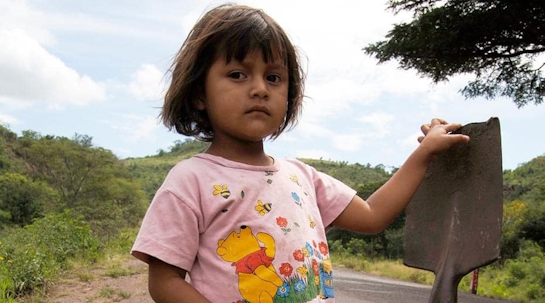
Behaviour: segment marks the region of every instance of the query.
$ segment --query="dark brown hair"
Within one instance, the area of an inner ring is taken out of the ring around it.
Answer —
[[[203,141],[212,141],[214,134],[206,112],[196,109],[196,100],[204,97],[204,85],[207,74],[212,64],[218,59],[220,55],[224,55],[227,63],[232,60],[243,61],[246,55],[254,51],[260,51],[265,62],[278,58],[284,63],[288,70],[289,77],[288,96],[288,106],[285,119],[279,128],[269,138],[274,139],[287,128],[291,128],[297,124],[302,105],[304,94],[304,86],[305,74],[301,67],[297,51],[282,28],[269,16],[261,10],[245,6],[230,4],[224,4],[209,11],[195,24],[176,56],[170,71],[172,75],[170,87],[166,93],[163,107],[160,116],[163,123],[170,129],[175,128],[178,133],[196,138]]]

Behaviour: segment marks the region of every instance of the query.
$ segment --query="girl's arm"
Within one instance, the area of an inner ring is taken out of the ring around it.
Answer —
[[[188,283],[185,278],[187,272],[184,270],[166,263],[156,258],[150,257],[149,266],[149,292],[154,301],[158,303],[182,303],[186,302],[195,303],[211,303],[207,299]]]
[[[447,149],[454,144],[470,141],[468,136],[459,134],[449,134],[462,126],[458,124],[448,124],[445,120],[433,119],[431,124],[421,126],[425,136],[418,139],[421,143],[396,173],[382,186],[365,201],[356,195],[346,208],[333,222],[334,226],[362,233],[377,233],[382,231],[393,221],[412,199],[424,177],[429,163],[433,156]]]

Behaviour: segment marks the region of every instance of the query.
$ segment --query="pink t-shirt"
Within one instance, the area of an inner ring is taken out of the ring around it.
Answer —
[[[135,257],[147,263],[150,255],[167,263],[186,270],[194,287],[212,302],[263,302],[270,297],[295,302],[334,302],[333,275],[326,238],[325,229],[345,208],[355,195],[355,191],[339,181],[297,160],[275,160],[275,165],[267,167],[246,165],[208,154],[200,154],[177,164],[170,172],[156,194],[143,220],[142,225],[131,252]]]

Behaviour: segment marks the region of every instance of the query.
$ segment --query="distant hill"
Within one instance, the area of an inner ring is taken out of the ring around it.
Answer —
[[[139,158],[130,158],[123,160],[131,174],[136,178],[140,180],[150,200],[152,199],[155,192],[162,183],[166,175],[173,166],[180,161],[189,158],[195,154],[204,152],[210,144],[196,140],[187,139],[184,141],[176,141],[170,151],[161,151],[156,155]],[[340,180],[355,189],[365,187],[369,184],[383,183],[390,177],[390,173],[386,171],[382,165],[372,167],[368,164],[364,166],[358,163],[352,164],[345,162],[339,162],[323,160],[309,159],[298,159],[320,171],[330,175]]]
[[[504,182],[505,200],[519,200],[531,202],[540,202],[545,203],[545,156],[539,156],[520,166],[516,169],[511,171],[504,171]]]

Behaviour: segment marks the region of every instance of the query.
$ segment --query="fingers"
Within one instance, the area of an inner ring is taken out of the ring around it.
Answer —
[[[445,129],[447,132],[451,132],[456,130],[462,127],[463,126],[459,123],[451,123],[453,124],[449,124],[445,125]]]
[[[426,135],[429,131],[431,129],[431,125],[429,124],[424,124],[421,126],[421,130],[424,135]],[[420,136],[419,139],[420,141]]]
[[[438,118],[433,118],[429,124],[424,124],[421,126],[421,130],[424,134],[425,135],[434,127],[441,125],[448,125],[448,122],[445,120]],[[420,142],[420,139],[419,140]]]
[[[424,135],[417,138],[418,142],[421,143],[431,130],[435,128],[441,128],[441,133],[448,134],[456,137],[454,140],[462,142],[465,142],[469,140],[469,136],[456,135],[452,135],[451,132],[455,131],[463,126],[459,123],[448,123],[446,120],[438,118],[433,118],[430,123],[421,125],[421,130]]]
[[[448,136],[451,141],[452,144],[463,143],[465,143],[469,141],[470,139],[470,137],[466,135],[460,134],[449,134],[449,136]]]
[[[444,125],[449,123],[445,120],[438,118],[433,118],[431,121],[432,128],[435,125]]]

